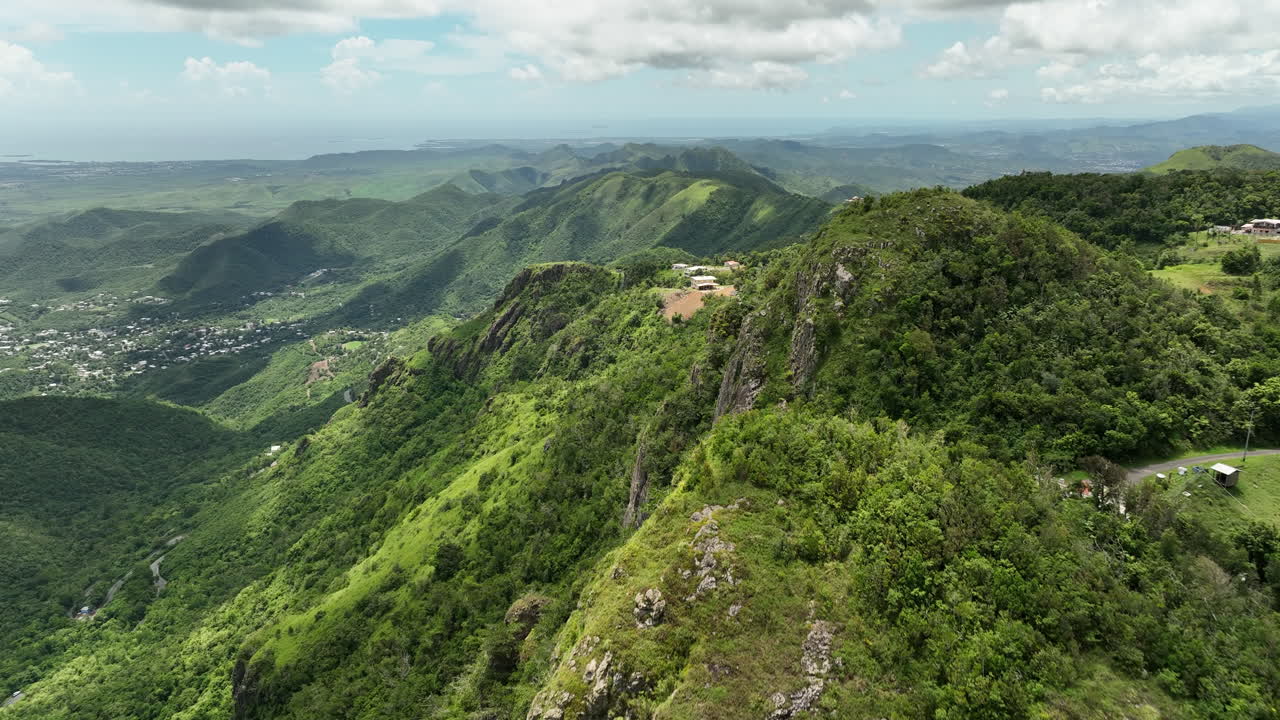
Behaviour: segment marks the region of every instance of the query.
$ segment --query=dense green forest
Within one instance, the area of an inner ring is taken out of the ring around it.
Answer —
[[[1280,692],[1280,576],[1263,532],[1245,540],[1180,512],[1157,486],[1120,481],[1102,460],[1082,464],[1094,475],[1093,497],[1083,497],[1073,474],[1085,455],[1118,460],[1233,441],[1244,429],[1243,402],[1271,409],[1280,333],[1151,276],[1127,253],[1110,253],[1042,216],[1068,203],[1059,193],[1188,182],[1186,177],[998,180],[969,193],[1019,214],[948,191],[917,191],[846,205],[807,243],[769,241],[776,193],[747,196],[767,223],[743,228],[741,191],[665,170],[585,179],[588,195],[570,188],[535,191],[513,217],[472,232],[478,252],[459,255],[454,292],[481,297],[491,274],[508,267],[509,279],[491,307],[412,352],[382,358],[355,401],[269,458],[214,424],[170,422],[166,432],[208,433],[205,444],[227,467],[204,466],[190,440],[160,440],[197,454],[165,461],[189,466],[206,480],[175,495],[172,531],[187,537],[164,552],[166,587],[125,590],[92,623],[69,619],[55,602],[14,631],[4,679],[25,697],[3,711],[14,718],[1274,717]],[[660,304],[686,281],[667,267],[729,251],[743,263],[734,297],[714,297],[693,317],[665,322]],[[575,233],[589,199],[622,216],[637,197],[657,197],[656,208],[692,203],[715,212],[668,217],[650,208],[650,241],[628,241],[627,227]],[[615,238],[580,257],[613,266],[545,260],[527,239],[576,248],[584,237]],[[1199,181],[1274,192],[1266,176],[1204,175]],[[1134,207],[1171,217],[1172,191],[1158,190]],[[144,540],[120,567],[149,579]],[[1280,415],[1260,412],[1254,437],[1276,438]]]
[[[1280,214],[1280,172],[1251,172],[1236,170],[1216,170],[1209,172],[1173,172],[1164,175],[1130,174],[1097,174],[1057,175],[1050,173],[1025,173],[997,179],[965,190],[966,196],[987,201],[1001,208],[1047,216],[1096,245],[1106,248],[1179,245],[1186,240],[1187,233],[1206,229],[1213,225],[1240,225],[1254,219]]]

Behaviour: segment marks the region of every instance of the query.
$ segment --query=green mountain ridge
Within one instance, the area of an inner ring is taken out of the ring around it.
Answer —
[[[1280,153],[1273,152],[1254,145],[1243,144],[1228,146],[1201,146],[1177,152],[1165,162],[1147,168],[1146,172],[1160,174],[1190,170],[1199,171],[1221,169],[1256,171],[1280,170]]]
[[[183,255],[211,240],[234,233],[251,225],[251,218],[230,213],[189,213],[149,212],[98,208],[55,220],[15,229],[0,235],[0,284],[38,296],[67,292],[82,292],[100,287],[116,290],[128,286],[145,287],[177,264]]]
[[[668,324],[657,308],[675,274],[654,264],[646,277],[582,263],[537,264],[515,273],[485,312],[432,340],[425,351],[381,362],[358,401],[271,459],[220,477],[218,501],[200,505],[164,565],[170,586],[145,602],[140,624],[107,613],[101,622],[56,627],[60,645],[33,631],[18,644],[39,669],[23,677],[24,699],[4,710],[15,718],[520,718],[1085,717],[1266,718],[1280,693],[1274,586],[1235,545],[1184,518],[1152,488],[1098,484],[1088,500],[1055,479],[1082,454],[1125,456],[1187,443],[1221,443],[1240,429],[1230,407],[1252,384],[1231,361],[1276,349],[1214,305],[1150,278],[1128,257],[1107,254],[1048,221],[1003,212],[947,191],[920,191],[846,206],[807,243],[745,255],[736,298],[714,297],[692,318]],[[641,194],[669,204],[720,192],[705,180],[666,173],[605,175],[532,196],[513,217],[468,239],[526,260],[505,243],[532,236],[500,228],[520,218],[570,248],[587,198],[617,216]],[[1269,439],[1280,430],[1265,417],[1254,432]]]

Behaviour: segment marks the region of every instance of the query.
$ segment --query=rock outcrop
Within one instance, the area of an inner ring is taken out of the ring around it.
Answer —
[[[763,389],[767,376],[767,371],[764,358],[764,337],[761,328],[763,324],[759,315],[750,315],[743,321],[735,349],[726,366],[714,414],[716,420],[727,414],[742,412],[753,408],[756,399]]]
[[[650,588],[639,593],[635,597],[635,605],[633,612],[638,629],[654,627],[663,621],[667,604],[662,595],[661,591],[656,588]]]
[[[804,712],[814,709],[822,696],[832,665],[831,653],[834,636],[834,628],[830,623],[823,621],[815,621],[811,625],[802,649],[801,668],[806,676],[808,685],[791,693],[776,692],[769,699],[775,708],[767,715],[768,720],[789,720]]]

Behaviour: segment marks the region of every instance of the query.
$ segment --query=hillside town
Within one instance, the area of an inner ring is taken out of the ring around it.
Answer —
[[[268,323],[249,322],[229,327],[194,324],[175,324],[175,319],[145,316],[103,323],[99,327],[67,329],[0,323],[0,377],[7,373],[22,372],[30,375],[25,384],[47,393],[68,392],[89,386],[111,384],[131,376],[166,369],[205,358],[238,354],[303,337],[302,323]],[[76,309],[78,302],[65,309]]]

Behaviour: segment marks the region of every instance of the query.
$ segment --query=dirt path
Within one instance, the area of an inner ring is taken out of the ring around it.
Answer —
[[[1242,454],[1241,452],[1208,455],[1159,463],[1129,470],[1126,479],[1129,484],[1135,484],[1145,477],[1164,471],[1175,470],[1179,467],[1189,467],[1222,461],[1239,460]],[[1250,456],[1261,456],[1280,455],[1280,449],[1257,449],[1248,451]]]

